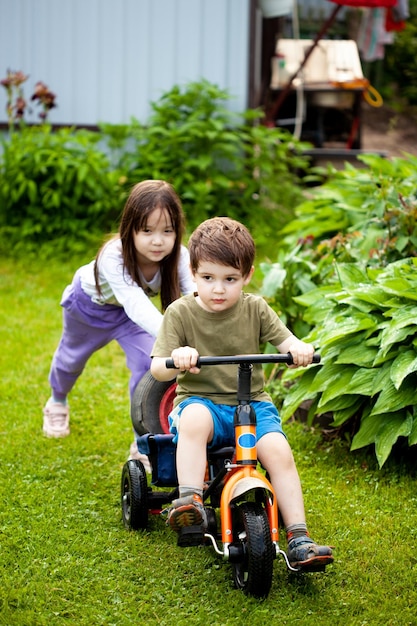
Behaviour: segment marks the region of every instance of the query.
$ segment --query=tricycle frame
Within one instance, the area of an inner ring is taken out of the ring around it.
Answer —
[[[273,560],[279,555],[283,557],[288,569],[294,572],[299,571],[290,565],[286,552],[279,548],[279,520],[277,498],[273,487],[267,476],[257,468],[256,439],[256,415],[251,403],[250,387],[253,363],[292,363],[291,353],[210,357],[199,357],[198,367],[222,364],[238,364],[237,404],[234,417],[235,437],[235,448],[229,447],[208,453],[208,485],[202,494],[209,521],[208,528],[184,527],[178,537],[178,544],[182,547],[209,543],[220,556],[231,563],[234,570],[235,584],[247,594],[262,597],[268,595],[272,580]],[[122,515],[125,526],[130,529],[147,528],[148,513],[164,513],[164,506],[169,504],[179,495],[175,476],[171,491],[156,492],[147,486],[145,468],[140,461],[127,461],[122,472]],[[166,447],[172,445],[171,453],[175,450],[171,435],[166,434],[142,435],[149,445],[149,458],[153,467],[152,484],[156,486],[165,486],[154,470],[160,453],[155,442],[159,436]],[[221,533],[217,533],[217,523],[215,511],[220,508]],[[166,367],[174,367],[172,359],[166,359]],[[321,360],[317,353],[313,359],[316,364]]]

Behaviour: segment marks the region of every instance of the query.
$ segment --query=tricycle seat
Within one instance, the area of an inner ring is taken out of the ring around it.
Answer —
[[[174,435],[170,434],[162,434],[146,433],[137,437],[137,444],[139,452],[148,456],[150,462],[152,467],[152,475],[151,480],[153,486],[175,487],[178,483],[176,468],[176,446],[173,442]],[[208,454],[210,479],[212,479],[226,459],[232,460],[234,453],[234,446],[226,446],[209,450]]]

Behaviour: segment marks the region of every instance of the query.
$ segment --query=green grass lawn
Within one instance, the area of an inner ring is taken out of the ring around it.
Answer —
[[[275,562],[271,595],[263,602],[249,598],[233,588],[231,569],[211,548],[177,548],[175,536],[159,518],[152,519],[148,533],[125,531],[121,519],[119,487],[121,472],[132,439],[128,395],[128,375],[121,350],[115,343],[93,356],[71,395],[71,436],[62,440],[47,440],[42,434],[42,407],[49,395],[47,379],[50,361],[61,332],[60,294],[82,260],[78,258],[70,263],[0,260],[0,624],[5,626],[104,625],[263,625],[267,623],[310,626],[326,625],[416,625],[417,590],[417,495],[415,470],[400,459],[391,459],[378,471],[373,453],[350,454],[344,442],[324,443],[319,432],[298,423],[288,424],[286,430],[295,454],[304,489],[308,523],[314,539],[335,545],[335,563],[323,574],[289,576],[281,558]]]

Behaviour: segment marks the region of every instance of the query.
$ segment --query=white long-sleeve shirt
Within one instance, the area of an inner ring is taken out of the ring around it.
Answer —
[[[120,239],[110,240],[101,252],[98,265],[99,271],[99,283],[101,290],[101,297],[97,292],[94,275],[95,260],[77,270],[77,274],[80,278],[82,290],[90,297],[92,301],[100,305],[111,304],[123,307],[128,317],[146,331],[156,337],[161,324],[163,316],[156,306],[151,302],[150,297],[159,293],[161,285],[161,277],[159,269],[152,280],[148,281],[141,275],[145,290],[138,286],[127,272],[123,271],[122,245]],[[195,284],[192,279],[189,263],[189,254],[186,246],[181,246],[178,270],[181,295],[186,295],[195,291]]]

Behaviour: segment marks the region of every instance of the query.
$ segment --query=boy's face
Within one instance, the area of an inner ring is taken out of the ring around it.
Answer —
[[[247,276],[243,277],[241,272],[233,267],[227,266],[212,262],[202,261],[194,275],[198,294],[197,301],[200,306],[207,311],[212,312],[219,312],[227,310],[235,304],[239,299],[243,287],[249,283],[253,273],[253,267]]]

